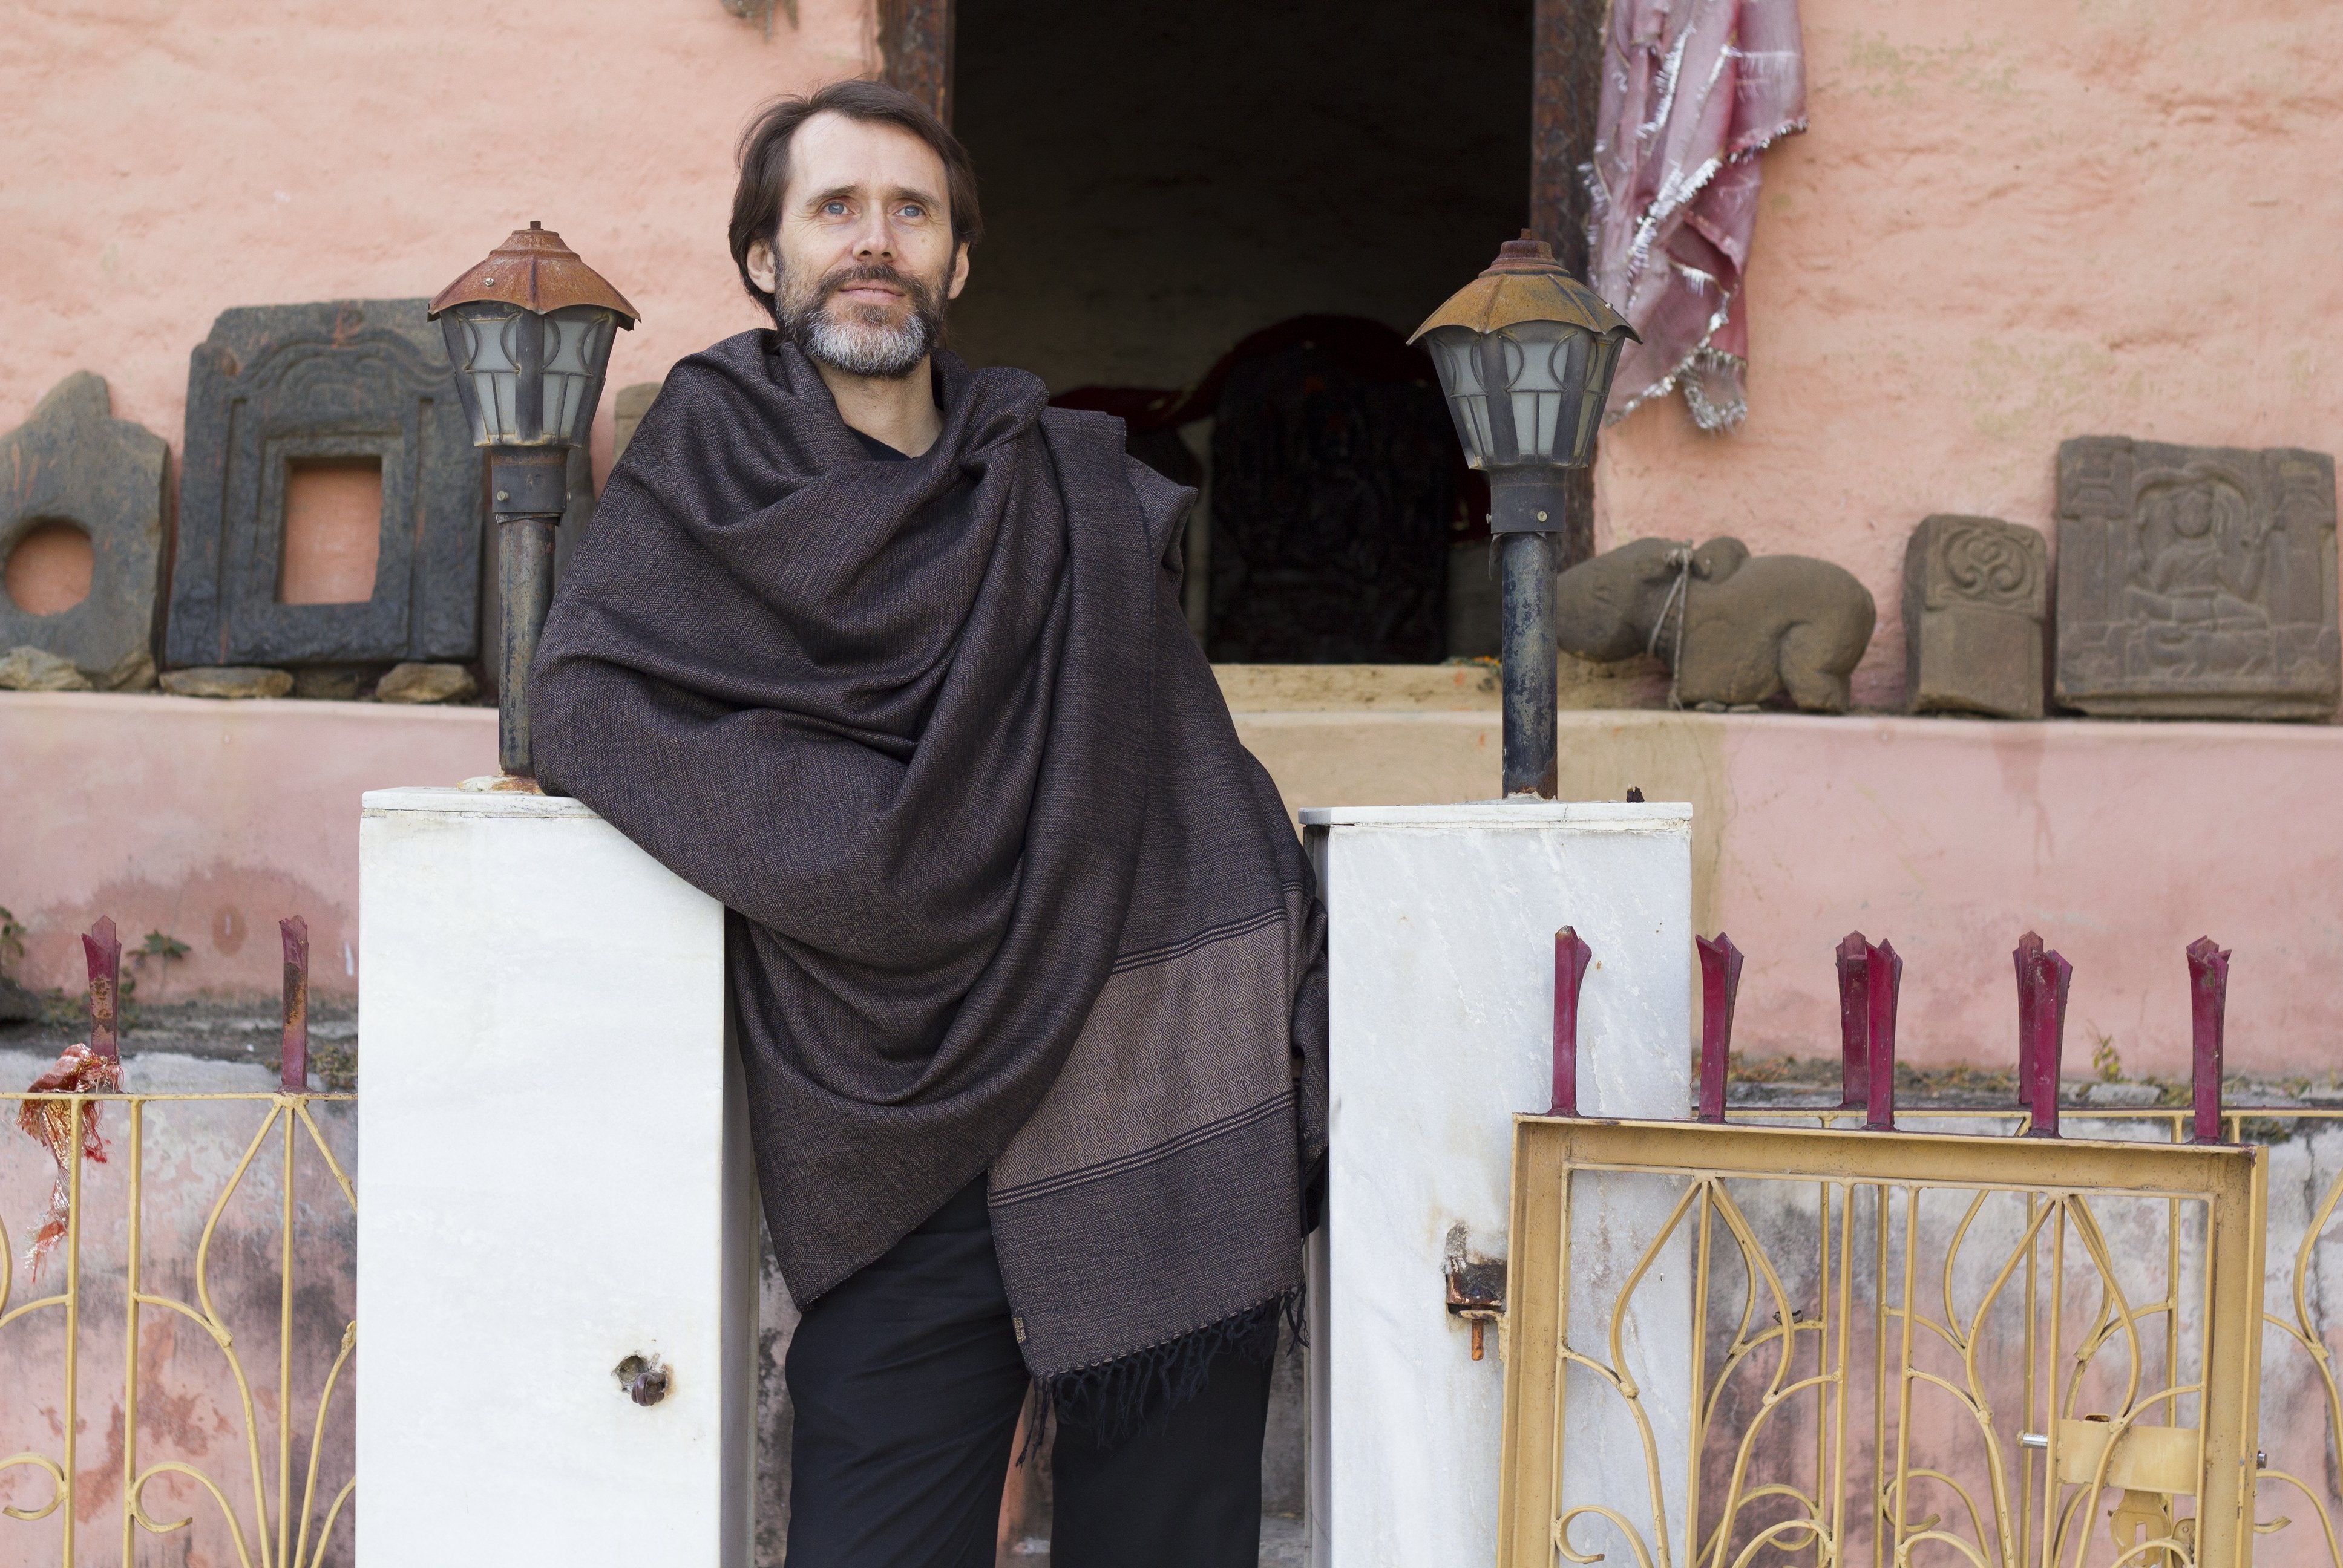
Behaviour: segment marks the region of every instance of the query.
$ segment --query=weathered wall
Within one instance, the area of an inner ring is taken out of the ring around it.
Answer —
[[[1604,442],[1601,537],[1740,533],[1757,549],[1822,553],[1852,566],[1878,596],[1883,619],[1857,685],[1861,700],[1893,705],[1902,690],[1896,575],[1908,528],[1930,510],[1977,511],[2046,527],[2056,441],[2093,430],[2171,440],[2336,448],[2343,420],[2343,284],[2324,252],[2343,207],[2328,164],[2343,124],[2343,10],[2266,0],[2119,0],[2047,9],[2018,1],[1805,0],[1813,129],[1771,151],[1749,290],[1754,338],[1750,420],[1731,437],[1702,437],[1674,402],[1638,411]],[[10,150],[0,197],[0,285],[11,351],[0,367],[0,425],[15,423],[63,375],[85,367],[110,379],[116,409],[178,444],[188,351],[228,305],[427,294],[529,216],[557,226],[647,313],[613,357],[613,386],[659,377],[675,357],[756,322],[722,250],[733,136],[766,95],[875,68],[869,6],[859,0],[800,0],[796,26],[778,9],[769,37],[710,0],[530,0],[490,9],[438,0],[364,10],[312,0],[85,0],[24,7],[0,39],[0,144]],[[1296,206],[1235,235],[1212,206],[1212,168],[1161,179],[1150,198],[1198,231],[1131,250],[1119,221],[1035,245],[1052,190],[1004,170],[990,265],[980,253],[968,307],[970,347],[1068,378],[1189,373],[1254,313],[1309,307],[1409,314],[1373,292],[1392,279],[1360,258],[1377,233],[1456,224],[1461,208],[1392,203],[1354,234],[1373,188],[1328,214]],[[1312,242],[1252,298],[1172,289],[1183,252],[1257,270],[1298,232]],[[971,135],[1004,136],[1000,157],[1071,156],[983,126],[983,83],[970,80]],[[1293,149],[1242,137],[1217,156],[1273,166]],[[1405,159],[1381,132],[1356,140],[1360,166]],[[1409,95],[1369,62],[1344,68],[1377,94]],[[1005,51],[980,29],[963,59],[972,74]],[[1150,121],[1172,126],[1176,95]]]
[[[1748,955],[1735,1042],[1754,1053],[1828,1054],[1836,1045],[1832,949],[1850,928],[1893,941],[1907,960],[1901,1039],[1910,1060],[2007,1062],[2015,1048],[2009,947],[2030,926],[2077,964],[2067,1054],[2078,1071],[2104,1036],[2133,1073],[2186,1071],[2185,943],[2207,932],[2237,950],[2229,1017],[2232,1066],[2254,1072],[2328,1073],[2343,1014],[2331,978],[2343,965],[2330,890],[2343,880],[2343,829],[2329,804],[2343,762],[2343,729],[2333,727],[1987,723],[1877,717],[1839,719],[1575,709],[1563,714],[1564,798],[1685,799],[1694,804],[1694,923],[1729,931]],[[357,797],[369,787],[449,782],[493,769],[494,711],[317,702],[221,703],[165,697],[0,693],[0,900],[30,926],[25,976],[37,987],[81,985],[75,932],[110,912],[130,943],[158,929],[193,945],[161,994],[273,992],[279,974],[271,921],[294,911],[308,918],[320,992],[355,991]],[[1497,784],[1498,717],[1484,669],[1220,667],[1242,733],[1293,806],[1430,803],[1488,798]]]
[[[282,1379],[284,1122],[267,1123],[276,1074],[241,1064],[135,1051],[125,1059],[130,1088],[149,1094],[257,1096],[148,1104],[143,1113],[137,1235],[142,1306],[137,1325],[136,1462],[142,1473],[173,1463],[193,1467],[220,1489],[216,1497],[185,1473],[156,1473],[137,1499],[156,1522],[192,1521],[186,1532],[161,1538],[142,1531],[136,1560],[214,1568],[261,1560],[258,1533],[277,1553],[279,1412],[290,1408],[292,1477],[287,1534],[300,1535],[312,1440],[318,1458],[307,1549],[324,1568],[351,1564],[355,1505],[343,1509],[320,1550],[325,1518],[353,1469],[352,1389],[347,1362],[325,1396],[354,1312],[355,1213],[317,1150],[319,1141],[353,1181],[357,1168],[354,1108],[347,1102],[312,1102],[316,1138],[297,1128],[292,1156],[294,1263],[291,1285],[289,1385]],[[75,1562],[122,1561],[126,1452],[130,1433],[125,1390],[132,1151],[123,1107],[98,1112],[107,1159],[84,1164],[77,1401],[67,1397],[63,1246],[36,1279],[23,1261],[57,1169],[42,1148],[13,1130],[18,1101],[0,1101],[11,1128],[0,1143],[0,1227],[16,1269],[0,1263],[0,1319],[20,1313],[0,1333],[0,1454],[63,1461],[67,1418],[75,1427]],[[0,1565],[25,1568],[65,1563],[63,1509],[33,1522],[0,1516]],[[42,1511],[57,1490],[35,1462],[0,1469],[0,1507]],[[0,1046],[0,1084],[19,1091],[49,1065],[49,1055]],[[202,1325],[205,1311],[216,1312],[225,1343]]]
[[[357,994],[358,800],[364,790],[403,784],[451,784],[496,770],[496,711],[484,708],[404,708],[343,702],[218,701],[156,696],[0,693],[0,901],[29,927],[23,978],[35,986],[80,989],[86,981],[75,935],[102,914],[113,917],[129,948],[155,930],[190,944],[189,956],[141,983],[149,1000],[171,1000],[204,990],[262,995],[277,990],[282,958],[275,921],[296,913],[308,921],[315,988],[344,997]]]
[[[1735,435],[1704,437],[1676,402],[1641,409],[1605,437],[1598,478],[1598,540],[1738,533],[1756,550],[1825,554],[1854,568],[1879,599],[1881,623],[1857,680],[1857,701],[1895,704],[1903,688],[1898,577],[1906,536],[1930,511],[1978,513],[2050,528],[2056,446],[2065,437],[2098,433],[2210,445],[2343,447],[2343,282],[2328,255],[2343,208],[2331,162],[2343,126],[2343,8],[2268,0],[2107,0],[2072,6],[2013,0],[1803,0],[1812,129],[1770,151],[1748,284],[1753,347],[1748,422]]]
[[[0,297],[10,351],[0,363],[0,427],[15,424],[58,378],[84,367],[109,379],[116,415],[145,424],[179,448],[189,353],[228,306],[431,296],[513,229],[541,218],[619,286],[645,317],[613,352],[611,385],[659,377],[674,359],[758,322],[725,251],[734,143],[746,115],[766,97],[876,68],[868,0],[798,0],[796,26],[778,6],[769,35],[709,0],[528,0],[492,6],[438,0],[357,7],[325,0],[77,0],[15,7],[0,36],[0,146],[9,149],[0,192]],[[611,414],[605,399],[596,441],[607,456]]]

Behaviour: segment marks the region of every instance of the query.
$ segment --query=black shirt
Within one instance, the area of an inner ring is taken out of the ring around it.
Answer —
[[[910,460],[908,455],[850,426],[849,430],[861,445],[870,457],[881,460]]]

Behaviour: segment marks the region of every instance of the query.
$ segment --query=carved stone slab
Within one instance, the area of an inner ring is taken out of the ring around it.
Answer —
[[[190,666],[469,660],[478,648],[483,503],[482,460],[458,402],[439,329],[426,321],[422,299],[246,307],[224,311],[191,360],[176,562],[171,591],[166,663]],[[337,460],[378,460],[382,477],[382,519],[374,596],[359,604],[278,603],[288,476],[298,463]]]
[[[43,397],[25,424],[0,437],[0,563],[33,529],[52,522],[71,524],[88,535],[92,554],[90,592],[81,602],[54,614],[34,615],[0,593],[0,648],[29,646],[68,660],[95,686],[151,686],[157,608],[166,442],[135,422],[112,417],[108,387],[102,377],[84,370],[68,377]]]
[[[2058,457],[2057,700],[2087,713],[2120,716],[2323,719],[2332,715],[2343,692],[2343,646],[2338,635],[2335,473],[2331,456],[2294,447],[2259,450],[2173,446],[2094,436],[2063,442]]]
[[[2046,541],[2037,530],[1983,517],[1935,514],[1924,519],[1907,541],[1903,584],[1907,707],[1911,712],[1966,712],[2016,719],[2041,719],[2045,703],[2043,622],[2047,608],[2048,554]]]

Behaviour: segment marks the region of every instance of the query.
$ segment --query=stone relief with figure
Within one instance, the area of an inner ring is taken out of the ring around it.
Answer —
[[[2061,444],[2058,467],[2058,701],[2086,713],[2140,717],[2324,719],[2332,715],[2343,689],[2337,622],[2334,468],[2331,456],[2294,448],[2255,450],[2172,446],[2113,437],[2084,437]]]

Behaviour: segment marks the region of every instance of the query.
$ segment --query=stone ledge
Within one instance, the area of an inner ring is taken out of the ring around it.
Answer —
[[[1212,670],[1232,711],[1339,712],[1379,711],[1500,712],[1502,701],[1498,666],[1493,661],[1434,665],[1314,664],[1215,664]],[[1558,668],[1557,701],[1564,709],[1664,708],[1665,669],[1654,659],[1632,659],[1611,665],[1595,664],[1563,655]]]
[[[466,817],[600,821],[598,816],[582,802],[566,796],[430,786],[404,786],[367,791],[361,798],[361,814],[368,819],[414,813]]]
[[[423,705],[292,698],[238,700],[175,696],[165,693],[54,692],[0,691],[0,712],[15,711],[33,714],[53,709],[62,719],[100,714],[126,719],[134,717],[182,719],[213,717],[225,722],[246,723],[319,721],[484,726],[493,734],[498,717],[493,706]]]

